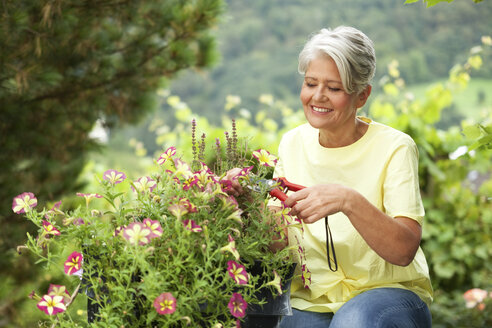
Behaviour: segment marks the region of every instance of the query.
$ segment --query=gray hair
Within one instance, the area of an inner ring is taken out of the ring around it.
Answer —
[[[311,36],[300,53],[299,58],[298,70],[300,74],[305,74],[311,61],[321,55],[327,55],[333,59],[338,69],[345,91],[350,94],[354,93],[358,94],[366,88],[370,83],[374,75],[376,67],[376,57],[373,42],[364,33],[353,27],[339,26],[333,30],[329,29],[322,29],[317,33]]]

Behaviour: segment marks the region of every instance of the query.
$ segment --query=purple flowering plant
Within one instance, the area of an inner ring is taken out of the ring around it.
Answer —
[[[12,211],[24,216],[39,228],[37,236],[27,235],[26,247],[49,270],[59,270],[61,278],[51,282],[50,289],[36,291],[29,296],[37,302],[33,305],[46,314],[46,322],[58,327],[88,326],[95,327],[135,327],[228,327],[240,325],[247,313],[249,304],[262,304],[263,300],[257,296],[259,291],[267,288],[275,295],[282,294],[283,278],[288,270],[292,249],[272,249],[273,242],[284,237],[284,228],[298,226],[287,209],[274,213],[267,209],[269,198],[266,187],[254,188],[263,178],[271,177],[276,160],[275,156],[261,149],[245,154],[238,150],[234,122],[232,136],[227,133],[224,147],[216,139],[214,164],[206,165],[203,159],[205,142],[196,141],[193,123],[193,160],[188,163],[182,159],[176,147],[170,147],[154,159],[156,170],[144,176],[131,178],[126,173],[111,169],[98,178],[100,188],[89,193],[76,193],[82,199],[79,208],[69,209],[59,202],[50,209],[38,209],[35,194],[26,191],[13,199]],[[243,168],[235,178],[243,185],[244,194],[236,198],[226,193],[232,182],[226,179],[225,173],[234,166]],[[73,302],[76,297],[88,299],[88,317],[73,316],[79,310]],[[251,269],[259,258],[264,272],[254,274]]]

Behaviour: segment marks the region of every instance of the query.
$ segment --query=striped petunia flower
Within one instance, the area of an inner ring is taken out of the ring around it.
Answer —
[[[24,193],[17,195],[19,196],[14,197],[12,207],[13,212],[19,214],[25,213],[33,208],[37,205],[37,199],[32,192],[25,192]]]
[[[118,184],[122,182],[126,179],[126,177],[125,173],[112,169],[105,171],[103,175],[103,180],[109,181],[112,185]]]
[[[222,247],[220,250],[220,252],[226,252],[226,251],[231,253],[238,262],[240,258],[240,257],[239,253],[236,248],[234,239],[229,233],[228,237],[228,241],[229,241],[227,245]]]
[[[133,191],[137,192],[144,193],[147,191],[152,192],[154,188],[155,188],[157,184],[156,181],[151,178],[147,176],[144,176],[135,181],[134,184],[135,187],[131,187]]]
[[[149,243],[151,238],[152,231],[144,224],[140,222],[131,222],[123,231],[123,237],[131,243],[129,244],[138,245],[145,245]]]
[[[49,315],[55,315],[62,312],[66,311],[66,307],[63,301],[64,300],[63,296],[57,296],[59,295],[52,296],[48,295],[44,295],[41,300],[37,303],[37,307],[42,311]]]
[[[62,296],[64,304],[68,304],[68,301],[69,303],[71,297],[67,290],[65,286],[61,285],[58,285],[50,284],[48,291],[48,295],[53,297],[54,296]]]
[[[53,217],[58,214],[63,215],[65,214],[60,210],[60,208],[62,203],[61,199],[60,201],[56,202],[50,210],[46,212],[45,216],[43,216],[47,219],[49,219]]]
[[[266,284],[266,285],[270,285],[274,286],[277,290],[278,291],[278,295],[282,295],[283,293],[281,283],[281,279],[277,272],[274,269],[273,271],[274,275],[274,279]]]
[[[149,238],[154,238],[162,236],[163,231],[159,221],[155,220],[151,220],[150,218],[145,218],[143,221],[143,223],[147,228],[151,230],[151,235],[150,233]]]
[[[86,201],[86,206],[88,207],[92,199],[97,198],[102,198],[103,196],[96,193],[76,193],[76,195],[80,197],[84,197]]]
[[[81,253],[74,251],[68,257],[64,264],[64,272],[68,275],[79,275],[81,271],[83,262],[83,256]]]
[[[193,232],[200,232],[203,230],[200,225],[197,225],[194,220],[182,220],[183,224],[187,230],[189,230]]]
[[[170,147],[163,153],[162,153],[157,161],[158,164],[160,165],[164,164],[167,160],[171,159],[176,153],[176,148],[174,147]]]
[[[247,303],[243,298],[241,294],[237,293],[233,293],[233,294],[228,304],[228,307],[232,315],[237,318],[241,318],[245,316],[246,313]]]
[[[254,157],[259,161],[260,165],[266,166],[269,167],[273,167],[275,166],[277,162],[277,158],[273,155],[271,154],[267,151],[263,149],[259,149],[257,150],[252,152],[253,157]]]
[[[45,220],[42,221],[43,231],[45,235],[51,235],[55,236],[60,235],[60,231],[51,223]]]
[[[248,274],[244,266],[232,260],[228,260],[228,270],[229,276],[235,280],[237,284],[241,285],[249,283],[248,282]]]

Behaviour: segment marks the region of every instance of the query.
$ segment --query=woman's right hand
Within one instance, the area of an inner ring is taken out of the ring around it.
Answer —
[[[230,181],[231,183],[231,188],[227,190],[227,193],[234,196],[238,196],[242,194],[244,192],[243,189],[238,180],[237,177],[240,173],[243,170],[240,168],[234,168],[229,170],[226,174],[225,179]]]

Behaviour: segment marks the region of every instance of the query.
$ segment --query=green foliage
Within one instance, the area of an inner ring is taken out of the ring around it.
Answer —
[[[136,122],[153,108],[155,90],[182,70],[190,67],[207,68],[216,59],[214,41],[208,30],[217,24],[218,16],[223,12],[223,0],[152,1],[130,0],[126,1],[24,0],[7,0],[0,3],[0,135],[0,198],[4,200],[0,206],[0,222],[4,228],[0,234],[0,248],[5,255],[0,260],[0,275],[13,269],[13,250],[31,226],[12,218],[9,199],[26,190],[36,193],[41,203],[59,199],[63,194],[78,190],[83,186],[75,182],[84,165],[87,152],[99,148],[89,134],[98,118],[107,126]],[[17,301],[15,297],[1,306],[1,312],[12,313],[10,307]],[[12,274],[21,281],[27,278],[27,272]]]

